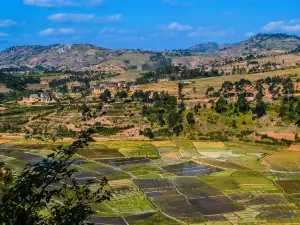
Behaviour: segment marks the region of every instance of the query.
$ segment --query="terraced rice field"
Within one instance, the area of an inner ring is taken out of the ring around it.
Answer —
[[[73,166],[79,171],[73,176],[82,186],[91,180],[97,185],[104,176],[108,178],[109,184],[106,188],[112,192],[112,200],[91,206],[97,211],[88,221],[97,224],[123,225],[160,224],[172,225],[176,224],[220,224],[300,224],[300,177],[297,152],[285,150],[281,151],[262,145],[257,145],[249,143],[238,143],[177,141],[143,141],[139,142],[123,141],[109,141],[111,142],[92,143],[89,148],[79,150],[72,160]],[[38,163],[48,155],[59,144],[47,143],[6,142],[2,140],[0,146],[0,160],[5,162],[8,167],[19,170],[29,163]],[[65,183],[72,182],[66,179]]]

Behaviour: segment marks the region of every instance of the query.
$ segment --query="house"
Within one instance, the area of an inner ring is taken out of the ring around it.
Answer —
[[[117,83],[117,86],[120,88],[127,88],[128,86],[128,82],[124,81],[121,81]]]
[[[23,99],[24,104],[25,102],[28,103],[37,102],[39,100],[39,96],[36,94],[32,94],[28,96],[24,96]]]
[[[101,84],[98,86],[90,86],[90,91],[94,94],[99,94],[103,93],[106,88],[106,85]]]
[[[40,100],[44,102],[48,102],[52,101],[52,98],[50,94],[48,93],[41,93],[40,96]]]

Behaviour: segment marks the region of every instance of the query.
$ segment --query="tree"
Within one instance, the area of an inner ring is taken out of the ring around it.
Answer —
[[[298,102],[296,106],[295,111],[299,116],[300,114],[300,102]]]
[[[197,115],[198,114],[200,109],[201,109],[201,107],[200,103],[199,103],[195,105],[194,107],[194,111]]]
[[[183,85],[180,81],[180,83],[178,83],[178,95],[180,100],[182,100],[183,96],[182,97]]]
[[[176,125],[173,129],[173,131],[176,135],[177,136],[181,135],[180,134],[183,130],[183,125],[181,124]]]
[[[289,78],[287,78],[284,82],[283,86],[283,90],[284,94],[289,94],[289,95],[294,93],[294,86],[293,81]]]
[[[227,100],[223,97],[220,97],[216,104],[216,105],[215,109],[217,113],[222,113],[226,111],[226,107],[228,104]]]
[[[0,205],[0,224],[23,224],[27,225],[40,224],[55,224],[66,225],[73,224],[77,225],[81,224],[95,212],[91,209],[91,204],[100,203],[106,200],[109,200],[111,196],[110,192],[103,190],[107,183],[106,177],[102,177],[99,184],[94,184],[92,180],[88,181],[87,184],[80,186],[72,175],[78,171],[71,166],[74,162],[72,158],[78,150],[88,146],[88,142],[92,140],[91,136],[91,131],[81,133],[77,140],[67,148],[61,146],[53,153],[39,163],[29,165],[24,168],[16,178],[11,188],[2,197]],[[55,185],[60,183],[60,186]],[[93,184],[93,188],[90,187]]]
[[[264,97],[264,95],[261,89],[256,95],[255,99],[257,100],[255,101],[262,101]]]
[[[248,111],[249,110],[249,106],[247,100],[245,96],[245,93],[241,93],[238,98],[237,103],[237,107],[239,110],[239,111],[244,113]]]
[[[186,117],[188,124],[192,125],[193,124],[195,123],[194,114],[192,112],[188,112],[190,113],[187,113]]]
[[[151,129],[150,128],[146,128],[143,132],[143,134],[144,136],[149,138],[152,139],[154,138],[154,135]]]
[[[117,93],[116,96],[116,97],[120,97],[118,98],[122,99],[128,98],[128,93],[126,91],[122,90],[122,91]]]
[[[179,112],[180,114],[185,111],[186,107],[185,109],[185,105],[183,101],[181,101],[178,108],[179,108]]]
[[[109,98],[110,99],[111,98],[111,94],[110,90],[106,89],[105,90],[100,96],[100,100],[105,101],[103,102],[107,102]]]
[[[158,114],[158,120],[161,127],[162,127],[166,124],[165,123],[163,116],[164,112],[163,110],[160,110]]]
[[[254,114],[255,112],[258,116],[259,117],[264,117],[262,116],[266,115],[266,107],[265,103],[261,100],[260,100],[258,101],[257,102],[254,110]]]
[[[86,112],[87,114],[90,110],[86,104],[87,103],[83,103],[81,107],[80,106],[80,111],[85,114]]]
[[[97,109],[99,113],[100,112],[101,113],[103,109],[103,103],[101,101],[98,105]]]
[[[174,127],[177,123],[179,119],[178,113],[175,111],[171,111],[169,114],[168,118],[168,122],[170,127]]]
[[[214,88],[212,87],[208,87],[206,91],[206,95],[209,96],[210,93],[214,91]]]
[[[225,93],[231,91],[232,91],[234,84],[233,83],[229,81],[225,81],[222,85],[220,90],[224,92]]]

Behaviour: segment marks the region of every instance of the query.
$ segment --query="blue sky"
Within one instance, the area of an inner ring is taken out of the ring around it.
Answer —
[[[2,5],[0,9],[0,50],[16,45],[42,45],[74,43],[88,43],[107,48],[128,48],[153,49],[158,50],[187,48],[195,44],[210,41],[215,41],[219,43],[234,43],[245,39],[256,33],[272,33],[281,32],[300,35],[300,0],[208,0],[84,0],[2,0]]]

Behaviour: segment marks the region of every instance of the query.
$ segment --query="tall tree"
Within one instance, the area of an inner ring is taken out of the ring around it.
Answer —
[[[180,83],[178,83],[178,95],[180,100],[182,100],[183,96],[182,93],[183,89],[183,85],[180,81]]]
[[[241,93],[238,98],[237,103],[237,107],[239,110],[239,111],[244,113],[248,111],[249,109],[249,105],[245,96],[245,93]]]
[[[107,102],[109,98],[110,100],[111,96],[111,93],[109,89],[105,89],[105,90],[100,96],[100,100],[105,101],[103,102]]]
[[[187,113],[186,117],[188,124],[192,125],[193,124],[195,123],[194,114],[192,112],[188,112],[190,113]]]
[[[226,108],[226,107],[228,104],[227,100],[222,96],[223,97],[220,97],[216,104],[215,110],[217,111],[215,112],[221,113],[225,112]]]

